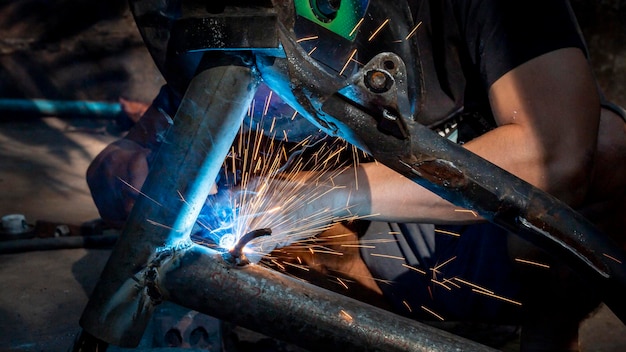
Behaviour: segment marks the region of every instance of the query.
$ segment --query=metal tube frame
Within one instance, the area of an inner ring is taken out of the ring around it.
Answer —
[[[337,345],[348,351],[444,351],[457,350],[489,351],[487,347],[326,290],[291,279],[282,274],[256,266],[237,268],[218,253],[190,242],[189,234],[237,131],[253,95],[256,78],[250,68],[238,66],[210,68],[194,78],[176,115],[175,122],[142,189],[142,195],[137,202],[81,318],[80,324],[89,335],[108,343],[125,347],[134,347],[138,345],[156,305],[166,300],[314,350]]]
[[[189,234],[217,176],[256,90],[258,78],[250,67],[230,65],[210,68],[199,73],[193,78],[175,117],[175,123],[166,136],[129,218],[82,316],[80,324],[94,336],[108,342],[125,346],[135,346],[139,342],[154,308],[165,296],[161,291],[156,270],[159,262],[173,248],[185,248],[192,245]]]

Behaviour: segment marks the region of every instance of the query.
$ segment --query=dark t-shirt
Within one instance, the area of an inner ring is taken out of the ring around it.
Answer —
[[[479,113],[493,123],[487,95],[489,87],[500,77],[517,66],[548,52],[561,48],[576,47],[587,50],[568,2],[564,0],[438,0],[426,1],[414,0],[409,2],[415,23],[422,22],[420,30],[416,32],[416,41],[420,55],[421,73],[424,86],[421,96],[422,108],[417,113],[418,122],[433,127],[461,111]]]
[[[543,54],[565,47],[576,47],[586,50],[567,2],[561,0],[434,0],[430,1],[410,1],[415,23],[422,21],[422,29],[417,38],[420,56],[422,88],[422,103],[417,115],[420,122],[433,127],[447,119],[454,119],[463,114],[467,117],[461,124],[473,118],[493,121],[487,95],[489,87],[500,77],[516,67]],[[518,301],[521,287],[508,255],[506,231],[490,223],[465,226],[437,226],[422,224],[399,224],[373,223],[361,241],[377,243],[376,248],[362,248],[362,256],[374,276],[385,283],[380,285],[386,297],[398,312],[414,318],[433,319],[432,310],[450,320],[474,320],[490,322],[518,322],[522,313]],[[509,300],[503,300],[476,293],[475,284]],[[380,258],[404,258],[403,263]],[[391,237],[396,241],[383,241]]]
[[[531,59],[553,50],[568,47],[578,47],[584,50],[584,44],[567,0],[408,0],[370,1],[365,23],[360,31],[361,38],[354,43],[342,43],[333,37],[325,44],[323,40],[307,42],[300,44],[308,51],[316,47],[315,53],[323,52],[321,62],[329,55],[333,59],[336,67],[342,67],[354,44],[363,57],[357,58],[361,62],[366,62],[376,54],[385,51],[395,52],[402,57],[406,65],[411,67],[409,100],[416,120],[422,124],[436,129],[462,114],[471,116],[463,125],[468,126],[461,141],[468,140],[494,126],[487,95],[489,87],[505,73]],[[298,115],[294,122],[292,109],[284,104],[275,101],[270,117],[277,116],[278,130],[284,129],[292,140],[299,140],[309,134],[316,132],[316,128]],[[387,17],[396,25],[389,24],[372,43],[367,38]],[[408,43],[398,44],[396,40],[421,21],[420,27]],[[305,36],[317,27],[300,18],[296,23],[304,26],[304,32],[298,35]],[[258,101],[263,101],[267,92],[262,90],[258,94]],[[404,23],[412,19],[414,23]]]

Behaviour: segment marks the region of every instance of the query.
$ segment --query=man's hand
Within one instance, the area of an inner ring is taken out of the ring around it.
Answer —
[[[300,171],[296,173],[289,173],[286,177],[282,176],[253,178],[238,190],[239,216],[245,223],[244,228],[251,230],[262,228],[270,228],[272,232],[271,236],[261,237],[253,241],[249,247],[253,253],[248,253],[249,259],[255,262],[275,249],[290,245],[317,235],[331,227],[333,223],[351,217],[345,207],[345,187],[334,187],[329,176],[319,172]]]
[[[152,153],[156,151],[163,137],[173,122],[169,114],[176,109],[176,96],[174,92],[165,85],[151,106],[135,103],[132,109],[136,114],[142,114],[140,118],[128,132],[125,137],[107,146],[92,162],[87,171],[86,178],[95,203],[103,220],[113,227],[121,228],[126,220],[134,204],[136,198],[148,174],[149,168],[148,161]],[[124,109],[128,113],[131,108],[128,104],[124,104]]]
[[[109,145],[93,160],[87,171],[87,182],[96,205],[102,218],[107,224],[118,228],[122,227],[148,174],[148,159],[152,151],[131,140],[124,138]]]

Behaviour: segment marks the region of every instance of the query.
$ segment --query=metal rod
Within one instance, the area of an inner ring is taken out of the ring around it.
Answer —
[[[63,249],[86,248],[105,248],[109,249],[113,247],[119,237],[117,234],[112,234],[108,235],[76,236],[41,238],[20,239],[4,241],[0,241],[0,254],[7,254],[20,253],[32,251],[55,250]]]
[[[181,305],[300,346],[308,350],[367,351],[401,352],[420,351],[494,351],[488,347],[432,327],[290,277],[257,265],[237,267],[222,259],[222,255],[202,246],[194,246],[180,254],[172,253],[160,274],[163,292],[168,292],[168,300]]]
[[[0,100],[0,111],[6,112],[30,114],[40,116],[88,116],[115,117],[122,113],[122,106],[118,103],[95,101],[67,100],[26,99],[14,99],[6,98]]]
[[[473,210],[485,219],[526,238],[560,259],[571,267],[600,292],[600,296],[622,322],[626,321],[626,255],[622,249],[580,214],[556,198],[524,181],[460,146],[444,138],[419,123],[408,121],[411,138],[402,139],[376,131],[376,118],[338,95],[334,95],[325,102],[322,110],[332,116],[341,117],[341,121],[359,133],[359,138],[378,161],[458,206]]]
[[[229,64],[210,68],[199,73],[191,81],[176,115],[173,127],[169,130],[125,226],[118,242],[82,315],[80,323],[83,328],[95,337],[115,345],[133,347],[139,343],[155,305],[161,302],[162,297],[156,282],[155,270],[159,263],[173,248],[183,248],[191,245],[189,234],[206,199],[255,93],[258,80],[251,68]]]
[[[233,248],[228,252],[230,256],[229,261],[238,265],[243,265],[250,264],[244,253],[244,249],[245,245],[254,239],[263,236],[268,236],[272,233],[271,229],[267,228],[262,228],[251,231],[242,236]]]

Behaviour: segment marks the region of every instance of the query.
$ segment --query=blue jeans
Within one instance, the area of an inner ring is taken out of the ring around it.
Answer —
[[[445,320],[508,323],[517,323],[521,318],[520,293],[521,284],[507,250],[508,232],[490,223],[461,226],[437,226],[426,224],[405,224],[372,222],[361,240],[361,254],[372,274],[378,281],[382,291],[397,313],[420,320],[439,320],[438,316]],[[489,296],[486,292],[499,297]]]

